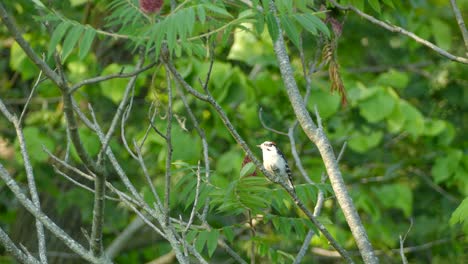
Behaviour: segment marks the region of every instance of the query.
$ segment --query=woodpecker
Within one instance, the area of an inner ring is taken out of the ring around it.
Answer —
[[[271,141],[266,141],[261,144],[256,146],[262,148],[263,158],[263,164],[266,170],[273,174],[279,181],[284,182],[291,188],[295,190],[292,179],[291,171],[285,158],[283,154],[276,145],[276,143]]]

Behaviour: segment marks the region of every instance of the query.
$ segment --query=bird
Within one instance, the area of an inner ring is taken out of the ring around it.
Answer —
[[[277,146],[275,142],[270,141],[266,141],[261,144],[256,146],[261,148],[263,156],[263,165],[267,171],[271,173],[280,181],[287,184],[291,189],[295,190],[292,179],[292,174],[288,164],[283,154]]]

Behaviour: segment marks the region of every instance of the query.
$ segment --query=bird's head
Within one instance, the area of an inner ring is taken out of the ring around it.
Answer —
[[[256,146],[262,149],[262,151],[267,151],[267,152],[271,151],[276,150],[276,143],[271,141],[266,141],[261,144]]]

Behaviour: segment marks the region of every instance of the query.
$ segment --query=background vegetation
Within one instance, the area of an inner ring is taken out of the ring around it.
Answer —
[[[54,80],[31,60],[31,56],[19,45],[3,14],[0,29],[0,99],[5,106],[0,119],[0,163],[26,193],[30,193],[31,183],[27,164],[31,165],[41,210],[86,249],[99,224],[93,223],[99,203],[95,198],[99,188],[81,174],[108,180],[103,216],[102,237],[104,252],[117,263],[137,263],[155,261],[177,262],[173,243],[152,228],[151,224],[191,246],[180,246],[190,251],[191,261],[283,263],[301,260],[305,263],[339,263],[343,261],[323,235],[308,235],[309,230],[319,232],[282,187],[268,182],[258,169],[256,177],[250,177],[254,166],[241,167],[246,153],[233,138],[217,110],[188,92],[169,69],[171,64],[195,91],[213,96],[239,134],[260,158],[261,152],[253,147],[267,140],[275,141],[286,155],[292,169],[299,199],[312,211],[317,203],[324,203],[319,219],[356,262],[361,262],[358,249],[330,184],[322,175],[326,174],[320,152],[297,124],[273,45],[283,32],[297,83],[311,114],[316,106],[326,134],[337,155],[346,142],[340,162],[341,173],[377,256],[383,264],[403,262],[402,254],[412,263],[466,263],[468,223],[468,77],[468,39],[463,39],[464,25],[457,24],[456,13],[468,14],[468,1],[423,0],[413,1],[342,0],[339,7],[332,1],[275,1],[277,11],[272,11],[268,1],[164,1],[157,14],[141,10],[139,0],[97,0],[35,1],[17,0],[0,4],[37,55],[63,79]],[[18,200],[3,177],[0,183],[0,227],[18,247],[22,245],[38,260],[45,262],[39,255],[36,218]],[[46,257],[50,263],[83,263],[82,255],[65,244],[45,227]],[[139,203],[104,148],[103,139],[91,125],[99,124],[104,134],[109,132],[109,148],[142,199],[162,217],[170,209],[170,224],[152,214]],[[432,43],[429,47],[417,39],[393,32],[367,19],[358,10],[373,16],[381,23],[397,25]],[[75,144],[66,100],[68,93],[76,103],[73,115],[78,121],[77,132],[83,148]],[[0,262],[23,261],[8,250],[3,239]],[[100,257],[99,247],[90,246],[94,256]],[[30,160],[25,160],[22,145],[27,148]],[[305,256],[296,257],[304,243]],[[145,215],[149,222],[142,221],[135,212]],[[25,143],[19,139],[18,126],[24,135]],[[17,115],[16,124],[5,112]],[[355,10],[345,10],[349,3]]]

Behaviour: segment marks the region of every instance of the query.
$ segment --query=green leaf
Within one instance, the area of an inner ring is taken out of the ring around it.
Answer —
[[[271,38],[274,43],[278,38],[279,34],[279,29],[276,20],[275,16],[271,13],[268,13],[266,16],[267,27]]]
[[[240,176],[241,178],[248,175],[252,174],[255,171],[256,167],[254,163],[250,162],[246,164],[245,164],[241,170],[240,172]]]
[[[402,130],[404,126],[406,120],[406,116],[405,115],[402,111],[400,105],[400,99],[395,105],[393,112],[388,116],[386,120],[388,128],[388,130],[392,133],[396,133]]]
[[[429,136],[436,136],[444,131],[445,128],[446,130],[446,121],[437,119],[427,119],[426,121],[425,119],[424,130],[423,134]]]
[[[50,58],[50,57],[55,51],[56,47],[60,41],[61,41],[65,34],[68,29],[71,25],[72,24],[67,21],[63,21],[65,22],[60,23],[55,29],[52,35],[51,39],[49,43],[47,57]]]
[[[265,19],[263,13],[257,12],[255,16],[255,27],[257,34],[261,35],[264,29]]]
[[[381,85],[384,86],[389,86],[395,88],[401,89],[405,88],[408,84],[409,80],[409,77],[407,73],[391,69],[391,70],[385,73],[381,74],[378,78],[376,83]]]
[[[385,90],[387,89],[379,88],[374,88],[379,90],[378,92],[361,103],[359,105],[360,113],[365,119],[371,123],[375,123],[380,121],[391,114],[393,111],[395,104],[394,98]]]
[[[370,5],[376,12],[380,14],[381,10],[381,9],[380,5],[379,0],[368,0],[368,1]]]
[[[294,44],[295,46],[299,48],[299,42],[300,36],[295,24],[291,20],[288,16],[281,16],[280,18],[281,24],[288,37],[289,37]]]
[[[392,0],[383,0],[383,4],[384,2],[385,4],[393,9],[395,8],[395,6]]]
[[[413,198],[411,189],[407,185],[403,184],[388,184],[381,186],[372,188],[373,192],[378,198],[377,200],[381,202],[386,208],[396,208],[401,209],[406,217],[410,217],[411,215],[413,202]]]
[[[215,229],[212,229],[208,236],[207,241],[207,243],[208,253],[210,257],[212,256],[217,247],[217,244],[219,236],[219,231]]]
[[[447,151],[446,155],[439,156],[436,160],[431,170],[432,175],[435,183],[440,183],[449,179],[455,173],[463,155],[462,151],[457,149],[451,149]]]
[[[234,232],[231,226],[227,226],[223,228],[223,233],[227,240],[231,243],[233,242],[234,238]]]
[[[458,223],[463,223],[466,225],[468,225],[468,198],[467,196],[455,210],[452,214],[450,218],[449,223],[452,227],[453,226]]]
[[[70,54],[80,38],[84,30],[84,29],[80,24],[79,26],[75,26],[69,30],[67,35],[65,38],[63,43],[62,58],[65,62],[66,59]]]
[[[436,44],[445,50],[449,50],[451,47],[453,34],[451,33],[451,29],[449,25],[445,22],[441,20],[436,18],[432,18],[431,20],[432,34],[435,39]]]
[[[206,19],[206,15],[204,7],[201,5],[200,4],[197,8],[197,14],[199,19],[203,26],[204,22],[205,24]]]
[[[209,236],[210,232],[206,230],[200,232],[195,242],[195,247],[198,252],[201,252],[203,249]]]
[[[317,29],[321,32],[328,38],[330,38],[330,32],[328,28],[321,19],[312,14],[298,14],[294,15],[294,17],[305,29],[314,35],[317,35]]]
[[[308,108],[313,112],[316,104],[318,109],[320,116],[325,119],[330,117],[337,112],[340,106],[340,97],[337,92],[333,94],[327,91],[321,89],[316,90],[312,90],[311,93],[310,99],[308,103]]]
[[[37,6],[42,9],[46,9],[45,5],[39,0],[32,0],[33,3]]]
[[[80,45],[79,55],[80,59],[84,59],[85,55],[86,56],[90,49],[94,39],[96,32],[95,30],[87,26],[83,37],[81,40]]]
[[[350,148],[357,152],[361,153],[365,153],[366,151],[375,147],[380,143],[383,137],[383,133],[380,131],[370,132],[368,129],[363,132],[357,131],[353,132],[349,140],[349,144]]]
[[[407,102],[402,100],[401,99],[400,106],[401,111],[405,116],[406,121],[405,119],[404,129],[409,132],[412,136],[416,137],[420,135],[424,130],[424,118],[418,109],[417,109]]]
[[[210,3],[207,3],[202,6],[204,6],[208,9],[214,12],[215,13],[223,16],[227,16],[232,18],[232,16],[224,7],[220,7]]]

